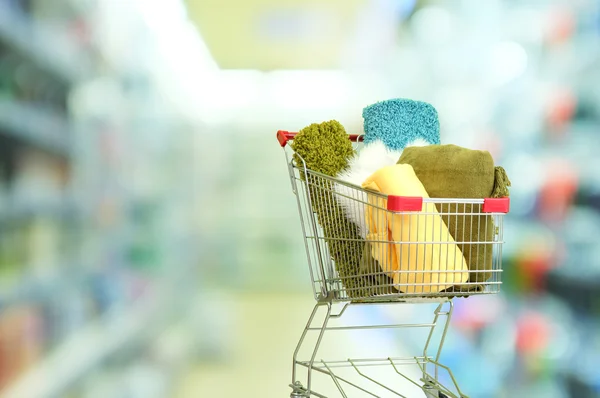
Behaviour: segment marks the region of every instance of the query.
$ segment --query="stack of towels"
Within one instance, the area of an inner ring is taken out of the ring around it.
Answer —
[[[490,152],[468,149],[453,145],[441,145],[437,112],[433,106],[424,102],[402,99],[393,99],[374,104],[364,109],[364,147],[358,153],[353,150],[342,125],[334,121],[311,125],[299,133],[292,145],[295,152],[303,158],[308,169],[338,178],[338,183],[321,180],[328,187],[321,187],[311,184],[313,208],[327,238],[330,254],[349,297],[365,297],[396,292],[422,294],[450,291],[466,293],[481,289],[480,284],[490,279],[492,264],[494,225],[491,216],[481,213],[481,205],[447,204],[424,204],[421,212],[395,213],[387,211],[386,195],[413,196],[428,198],[474,198],[507,197],[510,183],[503,168],[495,166]]]

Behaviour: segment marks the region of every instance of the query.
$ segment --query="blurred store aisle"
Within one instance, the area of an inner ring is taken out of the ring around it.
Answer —
[[[442,143],[489,151],[511,178],[511,212],[506,219],[502,295],[494,298],[459,301],[442,358],[472,398],[600,398],[600,156],[600,1],[417,0],[0,0],[0,397],[43,398],[288,397],[292,352],[313,304],[301,228],[282,153],[273,136],[277,129],[298,130],[314,122],[338,119],[349,132],[363,132],[362,108],[376,101],[399,97],[428,101],[438,110]],[[418,332],[405,341],[390,333],[375,339],[333,337],[335,347],[351,346],[366,352],[413,351]],[[364,311],[351,321],[382,322],[417,315],[419,310]]]

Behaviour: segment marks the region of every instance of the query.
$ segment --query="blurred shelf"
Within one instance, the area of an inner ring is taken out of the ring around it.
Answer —
[[[600,271],[595,264],[578,264],[576,265],[558,267],[548,272],[545,283],[548,293],[560,298],[573,309],[581,313],[597,316],[600,312],[600,296],[597,294],[600,289]]]
[[[73,286],[80,278],[82,279],[83,273],[79,273],[69,270],[69,276],[65,277],[63,270],[55,270],[41,275],[36,275],[26,276],[16,280],[12,287],[8,288],[3,288],[0,294],[0,309],[25,303],[30,303],[47,299],[53,297],[59,292],[64,291],[65,288]]]
[[[0,40],[49,71],[69,83],[73,83],[83,80],[88,74],[81,58],[73,43],[49,30],[35,25],[27,19],[27,17],[13,10],[8,2],[0,1]]]
[[[81,214],[81,208],[75,203],[54,203],[42,204],[42,203],[23,205],[19,204],[11,204],[7,206],[4,202],[0,202],[0,227],[4,224],[15,222],[19,222],[36,218],[41,218],[66,219],[70,220],[74,219]]]
[[[25,141],[29,144],[52,152],[64,156],[68,156],[70,152],[69,143],[70,129],[68,121],[61,116],[34,106],[5,99],[0,99],[0,134],[7,134],[19,140]]]
[[[76,333],[46,357],[34,368],[24,375],[1,394],[1,398],[34,398],[57,397],[105,359],[134,341],[139,343],[142,337],[160,329],[162,317],[160,307],[164,304],[155,296],[149,296],[139,300],[127,308],[118,309],[95,321]]]

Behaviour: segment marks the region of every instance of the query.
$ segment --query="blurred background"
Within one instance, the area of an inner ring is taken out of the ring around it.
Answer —
[[[378,100],[403,97],[431,102],[440,114],[442,142],[489,150],[512,179],[512,212],[505,223],[504,284],[502,295],[456,301],[456,312],[442,361],[451,366],[464,391],[472,397],[600,397],[600,155],[600,30],[599,0],[279,0],[0,0],[0,397],[105,398],[288,396],[292,353],[313,304],[299,222],[283,156],[274,136],[277,129],[296,131],[309,124],[337,118],[349,132],[362,132],[362,108]],[[364,314],[375,324],[393,316],[389,310]],[[356,342],[337,340],[339,351]],[[411,350],[409,339],[392,343]]]

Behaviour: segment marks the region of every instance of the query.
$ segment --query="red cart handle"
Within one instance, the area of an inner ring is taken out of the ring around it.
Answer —
[[[282,147],[285,147],[288,141],[293,140],[298,133],[296,132],[290,132],[282,130],[277,131],[277,139]],[[363,135],[353,134],[349,135],[348,136],[348,137],[351,141],[356,142],[362,142],[364,137]]]
[[[387,210],[394,212],[420,212],[423,208],[423,197],[413,197],[388,195],[387,200]],[[504,197],[502,198],[487,198],[483,199],[482,213],[508,213],[510,209],[510,197]]]

